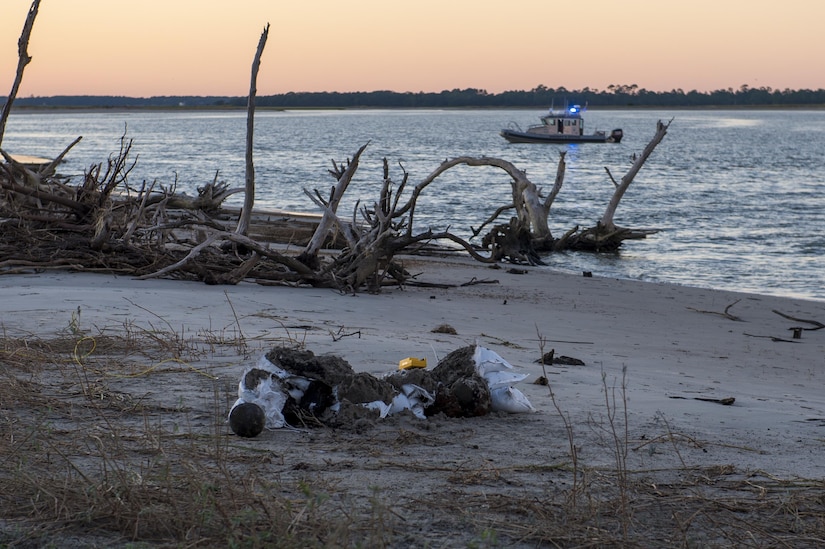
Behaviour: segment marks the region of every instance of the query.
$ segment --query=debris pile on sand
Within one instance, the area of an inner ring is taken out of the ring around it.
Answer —
[[[230,428],[239,436],[255,437],[265,428],[328,426],[359,429],[364,424],[393,414],[410,413],[422,419],[439,414],[449,417],[470,417],[484,415],[492,411],[529,412],[534,409],[521,392],[511,386],[528,375],[513,372],[512,366],[494,352],[479,346],[467,346],[451,352],[432,370],[421,368],[399,370],[380,378],[366,373],[356,373],[348,362],[338,356],[316,356],[311,351],[279,347],[261,356],[256,365],[245,371],[239,383],[239,396],[229,413]],[[256,413],[249,405],[259,407],[262,412]]]

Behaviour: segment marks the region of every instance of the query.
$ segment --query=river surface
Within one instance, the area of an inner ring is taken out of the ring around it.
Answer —
[[[622,128],[625,136],[621,144],[550,145],[508,144],[497,132],[514,121],[523,128],[538,121],[539,111],[519,110],[317,110],[256,112],[254,157],[257,208],[317,211],[302,189],[319,189],[324,196],[334,182],[326,170],[353,155],[361,145],[369,143],[341,211],[348,218],[357,200],[371,204],[381,187],[383,158],[389,161],[393,181],[400,182],[406,171],[411,185],[421,181],[445,159],[461,155],[500,157],[515,164],[542,188],[552,187],[560,151],[568,152],[565,184],[551,211],[550,225],[556,237],[576,225],[591,226],[600,218],[614,190],[605,167],[619,180],[655,133],[657,120],[672,121],[669,132],[635,179],[620,205],[614,221],[624,227],[660,229],[657,234],[640,241],[626,241],[619,252],[607,254],[563,253],[546,257],[549,268],[571,272],[592,271],[594,275],[825,300],[825,110],[591,110],[585,113],[586,130]],[[12,153],[54,157],[79,135],[84,139],[71,151],[59,171],[78,182],[86,169],[119,151],[121,135],[133,140],[132,157],[138,161],[128,180],[136,188],[145,180],[193,194],[196,188],[217,178],[235,187],[244,185],[246,111],[186,111],[14,112],[8,122],[2,148]],[[463,167],[449,170],[425,191],[417,207],[416,228],[450,229],[465,238],[500,205],[510,202],[510,177],[496,168]],[[243,198],[239,193],[228,203],[239,205]]]

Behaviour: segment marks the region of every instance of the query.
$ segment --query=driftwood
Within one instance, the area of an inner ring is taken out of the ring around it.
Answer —
[[[255,100],[257,89],[257,77],[263,52],[268,36],[269,24],[267,24],[261,35],[252,66],[250,87],[248,99],[247,129],[245,163],[246,168],[245,177],[245,194],[243,207],[236,232],[242,235],[247,235],[254,205],[255,185],[253,157],[254,123]]]
[[[658,120],[656,133],[651,141],[647,145],[641,154],[635,160],[632,166],[625,176],[622,177],[620,182],[617,186],[611,199],[598,225],[606,232],[611,232],[617,229],[614,220],[615,213],[622,198],[637,174],[658,144],[662,141],[667,132],[670,122],[666,124]],[[612,176],[607,168],[605,168],[610,176],[612,180]]]
[[[350,226],[342,222],[337,215],[337,209],[358,167],[360,157],[368,145],[363,145],[355,154],[352,159],[340,166],[333,161],[333,169],[329,172],[338,181],[331,191],[329,199],[324,200],[316,190],[314,195],[305,189],[304,191],[307,196],[323,209],[323,216],[310,242],[298,258],[302,262],[312,268],[317,268],[319,264],[318,255],[330,233],[336,226],[341,230],[351,247],[355,244]]]
[[[364,285],[372,291],[377,291],[386,280],[401,284],[407,279],[407,273],[393,261],[394,256],[402,251],[409,252],[419,249],[422,244],[439,240],[448,240],[461,246],[474,258],[483,262],[492,262],[497,260],[481,254],[469,243],[448,231],[435,233],[431,229],[415,235],[411,221],[420,193],[433,179],[426,180],[417,186],[406,203],[400,203],[410,175],[404,171],[401,182],[396,189],[390,174],[388,161],[384,159],[383,167],[384,175],[378,200],[370,207],[356,207],[360,220],[354,215],[352,221],[344,221],[336,213],[337,206],[358,166],[358,161],[367,145],[363,145],[345,167],[334,164],[331,173],[339,182],[333,189],[328,200],[324,200],[317,191],[314,196],[306,190],[307,195],[324,208],[324,216],[311,242],[299,257],[302,262],[314,268],[318,268],[317,260],[320,243],[333,224],[346,241],[347,245],[327,266],[320,269],[321,273],[330,278],[341,290],[354,291]]]
[[[800,327],[797,329],[804,330],[813,331],[825,328],[825,323],[820,322],[815,320],[810,320],[794,317],[781,312],[776,310],[771,310],[776,314],[784,318],[798,322],[812,325],[813,327],[806,328],[804,327]]]
[[[226,199],[232,195],[246,191],[246,189],[240,188],[230,188],[228,184],[224,181],[218,181],[218,174],[217,172],[212,182],[197,188],[197,196],[193,197],[182,194],[173,194],[166,197],[168,207],[173,208],[192,210],[202,210],[206,212],[219,212]],[[248,231],[249,220],[246,221]]]
[[[666,134],[670,124],[658,121],[655,135],[645,148],[641,154],[636,157],[632,166],[617,185],[608,168],[604,168],[615,185],[615,189],[610,201],[602,217],[595,226],[584,230],[570,237],[565,243],[565,248],[569,249],[591,251],[610,251],[618,249],[624,240],[635,239],[640,239],[656,232],[656,230],[632,229],[617,227],[614,222],[614,217],[620,201],[635,177],[650,155]]]
[[[488,157],[473,158],[465,156],[446,160],[413,189],[410,208],[410,230],[415,202],[419,194],[438,177],[448,170],[459,165],[495,167],[506,172],[511,177],[512,202],[497,209],[492,216],[477,228],[471,228],[473,236],[479,236],[485,227],[492,224],[506,212],[513,211],[513,216],[506,222],[492,227],[482,240],[482,245],[494,259],[535,265],[540,263],[540,253],[568,250],[578,250],[598,252],[617,250],[624,240],[644,238],[657,231],[646,229],[632,229],[617,227],[613,220],[620,201],[637,174],[666,133],[670,123],[658,121],[656,133],[618,184],[607,169],[607,173],[616,186],[612,197],[600,221],[593,227],[582,229],[576,226],[557,239],[553,238],[549,226],[548,220],[553,202],[562,189],[566,167],[565,153],[561,153],[554,182],[550,192],[544,197],[540,188],[528,178],[525,172],[503,159]]]
[[[723,312],[712,311],[696,309],[691,307],[687,307],[688,309],[699,313],[717,315],[730,320],[735,321],[742,321],[741,318],[729,312],[731,308],[741,301],[738,299],[726,306]]]
[[[28,45],[33,27],[39,8],[40,0],[34,0],[30,8],[20,37],[18,41],[18,64],[14,81],[9,95],[0,115],[0,144],[2,144],[6,123],[23,77],[24,69],[32,60],[28,53]]]

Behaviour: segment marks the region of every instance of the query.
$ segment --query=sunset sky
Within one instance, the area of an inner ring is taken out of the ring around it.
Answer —
[[[258,95],[298,91],[439,91],[460,88],[477,88],[496,93],[507,90],[528,90],[537,86],[605,89],[612,84],[634,84],[653,91],[737,89],[742,85],[780,89],[825,88],[825,0],[583,0],[578,2],[543,0],[418,0],[412,1],[380,0],[237,0],[233,2],[205,0],[42,0],[29,48],[31,57],[18,97],[64,95],[215,95],[244,96],[249,90],[250,67],[261,32],[268,22],[271,28],[258,79]],[[17,42],[32,0],[0,0],[0,97],[9,94],[17,65]]]

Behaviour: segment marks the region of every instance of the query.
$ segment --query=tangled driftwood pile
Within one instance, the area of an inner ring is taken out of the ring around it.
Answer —
[[[0,267],[6,272],[18,272],[22,269],[72,268],[77,270],[114,272],[143,278],[162,276],[198,280],[215,284],[233,284],[245,279],[268,283],[276,282],[337,287],[351,292],[365,287],[376,291],[383,283],[404,283],[407,275],[393,260],[397,254],[418,251],[425,244],[443,239],[458,244],[480,262],[540,263],[539,252],[568,249],[615,250],[624,239],[644,237],[647,233],[618,228],[612,223],[612,212],[591,229],[571,231],[556,240],[546,227],[552,199],[561,187],[561,176],[548,198],[513,165],[500,159],[460,157],[446,162],[414,188],[407,201],[400,201],[410,175],[405,172],[401,183],[396,186],[385,163],[381,193],[371,207],[359,207],[359,219],[343,220],[337,213],[337,206],[355,172],[364,146],[344,165],[333,164],[331,172],[337,182],[328,200],[316,192],[312,197],[325,210],[321,218],[299,220],[283,217],[268,223],[253,214],[248,235],[237,231],[238,213],[220,206],[225,198],[238,191],[216,180],[199,189],[198,197],[186,197],[144,182],[137,188],[129,184],[131,142],[124,135],[120,151],[102,164],[90,167],[79,184],[72,185],[49,165],[37,169],[15,162],[8,154],[0,172]],[[478,247],[449,232],[415,231],[413,222],[417,200],[438,175],[459,164],[503,168],[512,178],[514,203],[501,208],[476,231],[491,226]],[[270,245],[272,241],[302,246],[300,253],[293,256]],[[516,211],[506,224],[495,224],[496,218],[509,209]],[[663,136],[667,126],[660,124],[657,138]],[[321,254],[331,247],[339,249],[333,254]],[[563,174],[564,158],[562,154],[559,171]]]

